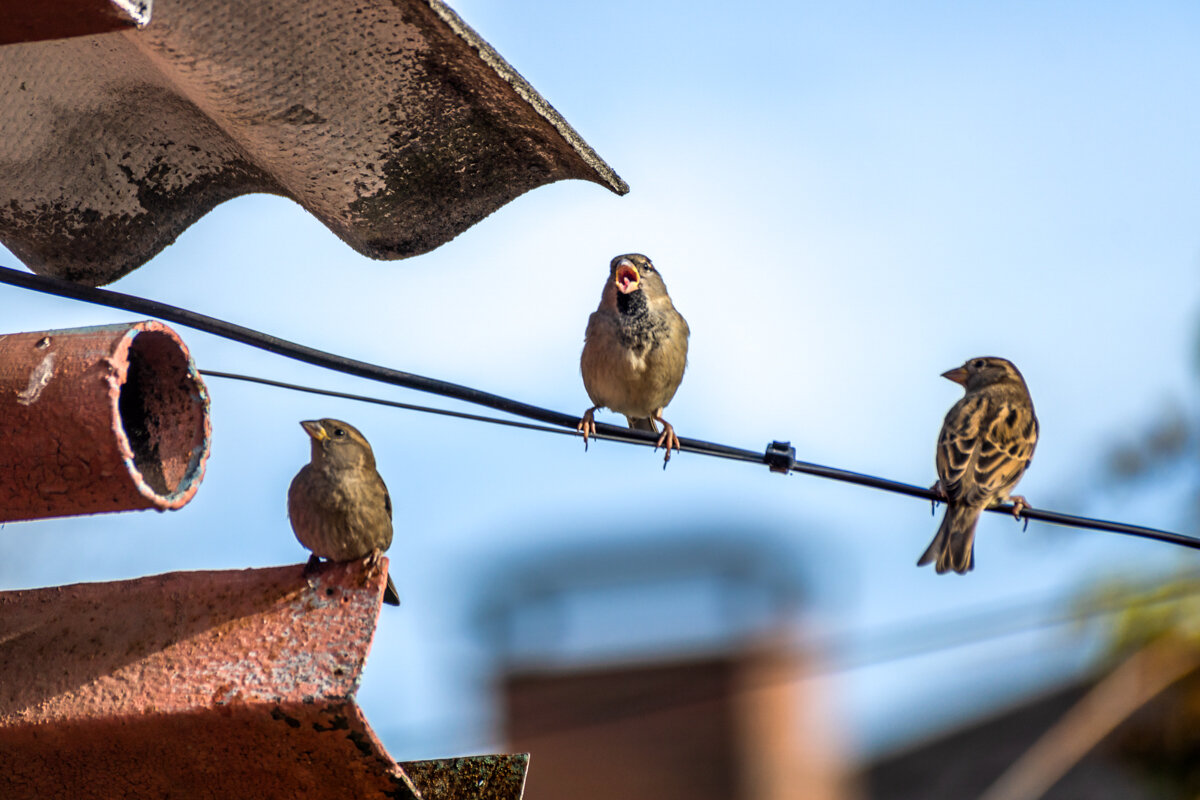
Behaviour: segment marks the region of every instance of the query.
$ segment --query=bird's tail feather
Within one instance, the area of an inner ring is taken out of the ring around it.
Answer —
[[[400,606],[400,599],[396,588],[389,573],[383,599],[384,604],[396,606]]]
[[[640,418],[630,417],[626,416],[630,428],[636,430],[650,431],[654,433],[658,432],[657,426],[652,418],[646,417]]]
[[[978,520],[981,510],[974,507],[950,504],[941,524],[932,542],[916,564],[921,567],[934,561],[937,574],[941,574],[952,570],[963,575],[974,569],[973,541]]]

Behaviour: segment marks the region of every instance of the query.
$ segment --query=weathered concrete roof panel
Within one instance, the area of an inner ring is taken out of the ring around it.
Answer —
[[[302,0],[156,0],[152,22],[145,30],[0,47],[0,240],[35,272],[96,284],[112,281],[144,263],[217,203],[247,192],[269,192],[293,198],[361,254],[392,260],[429,251],[531,188],[566,178],[588,179],[623,194],[628,188],[551,107],[440,0],[329,0],[315,6]]]
[[[326,565],[307,577],[302,566],[223,572],[181,572],[113,583],[86,584],[0,593],[0,748],[6,768],[0,772],[1,797],[260,797],[264,798],[413,797],[403,773],[375,738],[354,698],[374,631],[388,567],[372,569],[359,562]]]
[[[521,800],[528,754],[492,755],[418,762],[393,762],[367,723],[355,697],[380,608],[388,569],[386,558],[373,567],[362,561],[323,565],[310,573],[303,565],[241,571],[172,573],[127,581],[0,592],[0,798],[174,798],[253,797],[265,800],[320,800],[341,797],[417,800]]]

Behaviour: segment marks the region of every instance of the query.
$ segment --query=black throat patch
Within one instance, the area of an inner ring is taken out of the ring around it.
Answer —
[[[651,313],[645,294],[641,289],[627,294],[618,294],[617,305],[620,323],[620,338],[622,346],[640,354],[657,345],[666,334],[667,326],[661,315]]]
[[[644,292],[641,288],[629,293],[618,293],[617,298],[617,308],[622,317],[628,318],[648,315],[649,310],[648,303]]]

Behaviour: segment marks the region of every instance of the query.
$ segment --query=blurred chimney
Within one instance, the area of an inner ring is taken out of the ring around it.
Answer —
[[[550,555],[507,574],[508,594],[488,599],[493,629],[505,661],[499,689],[504,710],[506,748],[536,753],[537,765],[525,789],[528,800],[615,798],[633,800],[842,800],[853,797],[830,697],[828,678],[818,674],[816,659],[797,644],[802,591],[801,556],[759,535],[702,533],[673,543],[635,543],[602,548],[584,546],[558,556]]]

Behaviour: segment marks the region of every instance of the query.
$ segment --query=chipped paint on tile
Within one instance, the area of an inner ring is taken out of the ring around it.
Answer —
[[[46,354],[30,374],[28,383],[25,389],[17,393],[17,403],[27,406],[36,402],[53,377],[56,355],[52,352]]]

